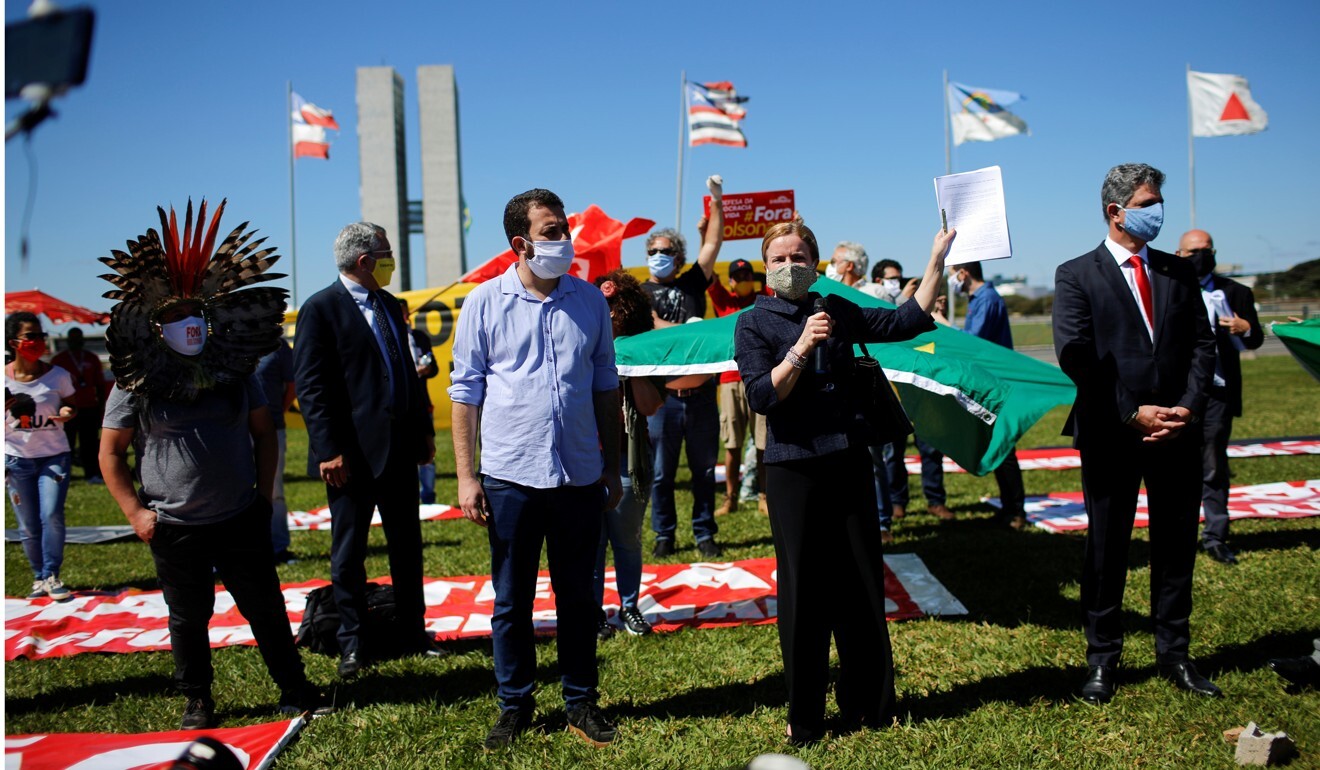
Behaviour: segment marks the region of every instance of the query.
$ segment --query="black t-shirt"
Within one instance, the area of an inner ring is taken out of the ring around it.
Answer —
[[[646,293],[658,317],[672,323],[682,323],[693,317],[703,318],[706,312],[706,290],[709,280],[700,266],[694,264],[671,283],[663,284],[650,279],[642,284],[642,288]]]

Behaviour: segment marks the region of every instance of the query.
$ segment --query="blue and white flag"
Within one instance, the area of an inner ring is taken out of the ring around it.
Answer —
[[[1030,133],[1025,121],[1004,108],[1024,98],[1019,93],[973,87],[949,82],[947,96],[955,146],[970,141],[992,141],[1015,135]]]

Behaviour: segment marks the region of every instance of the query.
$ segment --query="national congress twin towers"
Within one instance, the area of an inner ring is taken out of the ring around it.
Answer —
[[[427,65],[417,69],[422,185],[422,201],[408,201],[407,192],[403,78],[390,66],[364,67],[357,69],[356,93],[361,185],[360,194],[363,219],[385,227],[396,255],[396,271],[389,287],[391,291],[416,289],[451,283],[463,275],[465,263],[458,115],[458,94],[452,65]],[[423,275],[413,276],[411,268],[409,234],[423,234],[425,261]]]

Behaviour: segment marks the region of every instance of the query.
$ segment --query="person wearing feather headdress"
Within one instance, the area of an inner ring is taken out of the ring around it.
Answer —
[[[314,295],[300,308],[295,337],[294,364],[295,388],[308,433],[308,474],[324,480],[332,519],[331,582],[341,624],[337,636],[340,647],[339,677],[355,677],[373,652],[362,647],[366,604],[365,559],[373,510],[379,510],[386,536],[397,617],[408,630],[408,638],[389,642],[401,650],[434,657],[444,654],[425,630],[417,467],[434,458],[434,428],[407,341],[407,326],[397,300],[381,287],[389,284],[395,258],[386,232],[375,224],[360,222],[344,227],[333,246],[339,278]]]
[[[103,277],[118,287],[104,296],[116,301],[106,339],[116,383],[106,404],[99,458],[105,484],[141,540],[149,544],[168,610],[175,685],[187,700],[181,728],[206,729],[216,725],[208,622],[213,612],[217,574],[249,623],[267,669],[281,691],[279,706],[282,713],[328,713],[321,694],[309,683],[294,643],[276,572],[270,538],[271,498],[276,456],[275,432],[262,390],[253,373],[259,358],[279,345],[286,290],[272,287],[244,288],[284,276],[265,272],[279,258],[239,224],[211,256],[225,202],[220,203],[203,239],[206,203],[199,208],[195,233],[190,200],[182,239],[174,212],[159,209],[164,237],[152,229],[102,261],[116,272]],[[138,456],[135,474],[126,460],[130,445]]]

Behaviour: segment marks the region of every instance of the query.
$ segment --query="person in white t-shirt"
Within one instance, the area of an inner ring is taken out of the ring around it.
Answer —
[[[12,352],[13,361],[5,366],[5,452],[6,484],[19,526],[23,548],[35,575],[30,598],[49,597],[57,601],[66,601],[73,596],[60,580],[65,538],[64,505],[69,483],[71,455],[63,424],[75,416],[75,408],[67,402],[75,392],[70,372],[41,360],[46,351],[46,336],[36,315],[17,311],[6,318],[6,349]]]

